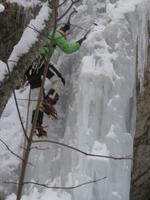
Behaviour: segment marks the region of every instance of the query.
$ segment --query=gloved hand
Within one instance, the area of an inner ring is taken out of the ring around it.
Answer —
[[[32,89],[39,87],[40,87],[41,83],[41,75],[43,74],[44,66],[44,62],[45,62],[43,58],[41,57],[39,57],[35,59],[29,66],[25,72],[24,76],[24,80],[29,82],[31,86]]]
[[[84,38],[83,36],[80,40],[76,41],[81,45],[83,41],[87,39],[85,35]]]

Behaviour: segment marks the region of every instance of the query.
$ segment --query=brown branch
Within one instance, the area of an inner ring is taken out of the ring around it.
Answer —
[[[26,130],[25,130],[21,116],[21,115],[18,104],[15,91],[13,87],[12,88],[11,86],[14,97],[15,102],[17,110],[17,111],[19,118],[23,131],[24,134],[26,139],[27,139],[28,142],[28,137],[26,133]],[[11,74],[8,63],[6,63],[7,68],[9,76],[11,77]]]
[[[57,6],[57,8],[61,7],[63,5],[68,1],[66,0],[65,0]]]
[[[26,151],[26,148],[20,145],[18,146],[25,151]]]
[[[44,142],[47,143],[51,143],[59,145],[67,148],[78,152],[87,156],[92,157],[107,158],[115,160],[130,160],[132,159],[131,155],[121,157],[107,156],[103,155],[99,155],[87,153],[79,149],[66,144],[51,140],[34,140],[31,142],[36,143],[40,143]]]
[[[41,148],[40,148],[36,146],[32,147],[31,146],[30,150],[34,149],[39,150],[46,150],[51,149],[49,147]]]
[[[68,18],[68,19],[67,23],[70,24],[70,21],[73,14],[77,13],[77,10],[74,8],[72,12],[70,14]]]
[[[87,31],[89,30],[78,25],[74,24],[71,23],[71,26],[76,27],[82,30]]]
[[[29,96],[27,109],[27,113],[26,116],[27,114],[26,119],[26,133],[28,133],[28,126],[29,120],[29,116],[30,112],[29,114],[30,109],[31,95],[31,88],[30,86],[29,92]]]
[[[0,138],[0,142],[4,145],[5,145],[5,146],[9,152],[19,159],[23,161],[24,162],[26,161],[20,156],[12,151],[6,143],[1,139]],[[33,164],[32,163],[28,163],[28,164],[33,166]]]
[[[28,102],[36,101],[40,101],[37,99],[38,100],[34,99],[23,99],[17,98],[17,100],[22,101],[30,101]]]
[[[33,24],[32,26],[34,27],[32,27],[28,25],[27,27],[31,29],[40,34],[42,33],[38,30],[36,28]]]
[[[70,23],[71,26],[78,28],[87,32],[89,30],[78,25]],[[67,23],[59,23],[58,26],[62,26],[66,24]]]
[[[51,148],[48,147],[42,148],[35,146],[33,147],[31,147],[30,150],[36,149],[37,150],[42,150],[40,151],[44,150],[47,150]],[[19,147],[25,151],[28,150],[22,146]]]
[[[61,186],[63,187],[59,186],[48,186],[48,185],[35,182],[29,181],[23,182],[22,185],[29,184],[37,185],[40,186],[51,189],[64,189],[69,190],[74,189],[87,185],[99,182],[107,178],[108,177],[102,177],[104,178],[97,179],[95,180],[82,183],[75,186],[66,187],[64,186],[65,187]],[[6,181],[2,183],[9,184],[19,184],[17,182],[13,182],[9,181],[11,182]]]
[[[148,167],[145,171],[140,174],[135,178],[131,181],[131,183],[133,186],[136,185],[137,182],[144,176],[149,173],[150,169],[150,167]]]
[[[59,21],[66,15],[67,15],[70,10],[73,6],[75,4],[81,0],[77,0],[75,1],[71,0],[72,3],[70,5],[66,11],[58,18],[57,17],[57,21]]]
[[[51,1],[49,1],[49,7],[52,9],[57,8],[57,9],[62,6],[68,1],[66,0],[65,0],[57,6],[53,5]]]
[[[47,61],[45,65],[44,70],[43,77],[40,89],[38,97],[38,101],[37,103],[35,112],[31,129],[28,142],[27,145],[26,151],[24,156],[24,160],[28,161],[30,150],[32,142],[32,139],[38,116],[39,111],[40,103],[42,100],[44,84],[45,82],[48,69],[50,60],[52,55],[52,52],[51,52],[47,59]],[[27,165],[25,164],[27,163],[22,163],[22,166],[19,180],[17,194],[17,199],[15,200],[20,200],[21,198],[23,186],[22,184],[24,181],[25,174]],[[53,46],[54,42],[54,36],[56,29],[57,23],[56,25],[57,9],[54,9],[54,26],[51,39],[52,41],[49,46],[50,49]]]
[[[17,61],[13,60],[8,60],[8,62],[13,62],[17,63]]]
[[[32,27],[30,26],[26,26],[29,28],[40,34],[46,38],[47,38],[47,35],[46,35],[38,30],[33,24],[32,25],[31,23]]]

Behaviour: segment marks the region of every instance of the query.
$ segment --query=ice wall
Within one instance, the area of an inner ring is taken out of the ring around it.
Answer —
[[[131,0],[110,1],[84,0],[82,5],[78,5],[78,15],[74,17],[73,22],[87,29],[91,27],[92,30],[87,39],[83,44],[79,52],[71,56],[58,53],[54,56],[53,60],[61,70],[66,79],[66,90],[57,107],[60,117],[59,122],[49,122],[45,116],[45,124],[50,124],[47,130],[49,134],[49,139],[53,139],[78,148],[88,153],[99,154],[109,156],[121,156],[132,155],[134,130],[135,128],[136,106],[136,83],[137,73],[140,80],[142,89],[143,72],[147,62],[148,26],[149,14],[149,9],[150,5],[149,1]],[[28,167],[26,176],[26,180],[33,180],[44,183],[57,186],[74,186],[84,182],[95,180],[103,177],[107,178],[99,182],[84,186],[73,190],[59,191],[41,188],[37,190],[35,186],[25,188],[24,195],[24,199],[33,199],[47,200],[48,196],[53,197],[53,199],[90,200],[129,200],[131,165],[131,160],[117,160],[97,158],[97,159],[84,156],[79,153],[73,151],[59,146],[46,144],[44,143],[37,146],[46,149],[42,151],[34,149],[30,155],[30,159],[35,167]],[[75,28],[71,37],[72,38],[78,39],[86,32]],[[15,199],[14,195],[10,195],[9,200]],[[95,21],[98,26],[92,26]]]
[[[137,74],[142,86],[147,59],[148,31],[149,9],[150,5],[148,1],[140,2],[136,1],[128,2],[118,1],[117,3],[111,4],[107,2],[106,7],[106,12],[100,14],[98,9],[97,2],[86,1],[85,5],[79,8],[80,12],[77,18],[77,22],[81,17],[84,11],[83,21],[79,24],[89,27],[89,21],[92,22],[91,18],[96,20],[98,27],[95,27],[82,47],[79,54],[70,59],[71,66],[74,69],[71,77],[73,82],[70,86],[69,91],[69,102],[64,140],[65,143],[75,146],[87,152],[101,154],[119,156],[132,155],[132,145],[135,128],[136,106],[136,76]],[[125,200],[129,199],[130,176],[131,170],[131,161],[116,161],[108,159],[90,159],[82,156],[76,153],[71,153],[67,150],[63,150],[62,156],[65,162],[62,162],[62,185],[68,178],[68,171],[72,174],[71,185],[106,176],[107,178],[101,182],[94,185],[86,186],[72,192],[72,199],[101,199],[120,199]],[[95,17],[98,11],[99,17]],[[92,9],[96,11],[93,15]],[[99,2],[99,6],[103,6],[104,2],[101,5]],[[76,64],[73,60],[78,60]]]

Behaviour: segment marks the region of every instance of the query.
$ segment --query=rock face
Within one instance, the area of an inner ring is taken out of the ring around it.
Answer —
[[[4,12],[0,13],[0,19],[1,17],[0,24],[1,29],[0,34],[0,42],[1,40],[0,47],[0,59],[4,61],[7,59],[13,48],[13,47],[17,42],[18,41],[26,23],[25,12],[23,8],[20,8],[16,5],[18,4],[14,4],[6,3],[5,1],[4,6],[5,4],[5,8]]]
[[[131,187],[130,200],[150,200],[150,189],[149,191],[150,185],[150,134],[150,71],[148,68],[145,73],[144,85],[144,89],[143,93],[139,93],[139,87],[137,87],[137,112],[136,127],[136,131],[134,141],[134,158],[133,163],[132,178]],[[148,55],[150,55],[150,45],[148,48]],[[148,57],[148,67],[150,64],[150,60]]]
[[[150,166],[150,156],[149,158],[150,152],[150,101],[149,103],[150,97],[150,72],[148,71],[147,70],[145,77],[145,90],[143,95],[138,94],[137,101],[137,116],[136,133],[134,141],[134,155],[133,170],[132,179],[131,196],[131,200],[149,200],[150,198],[150,197],[148,198],[150,191],[149,192],[150,182],[150,172],[149,174]]]
[[[6,62],[15,45],[17,44],[21,37],[25,27],[26,27],[30,20],[36,16],[40,8],[39,6],[38,6],[34,8],[30,8],[26,9],[22,7],[20,7],[16,4],[12,4],[8,3],[2,1],[2,2],[5,7],[5,8],[4,12],[0,13],[0,19],[1,17],[0,24],[1,29],[0,34],[0,59],[5,62]],[[28,54],[29,55],[24,55],[19,61],[16,67],[15,66],[12,72],[11,77],[6,76],[4,80],[0,84],[0,116],[12,92],[12,85],[14,89],[15,88],[20,84],[20,80],[22,79],[24,70],[26,65],[33,59],[33,56],[37,50],[40,42],[40,39],[35,46],[33,46]],[[46,40],[46,36],[43,40],[42,41]],[[45,28],[48,29],[48,26]]]
[[[12,4],[5,2],[7,1],[2,1],[3,5],[5,6],[5,10],[1,13],[0,14],[0,25],[1,29],[0,34],[0,59],[5,62],[6,62],[15,45],[16,45],[20,38],[25,27],[31,18],[31,12],[29,9],[28,12],[23,8],[20,7],[16,4]],[[21,69],[20,66],[15,68],[12,74],[11,78],[6,77],[4,81],[0,84],[0,113],[1,113],[7,101],[7,100],[11,93],[11,86],[14,85],[14,86],[18,84],[20,75],[22,71],[22,67]]]

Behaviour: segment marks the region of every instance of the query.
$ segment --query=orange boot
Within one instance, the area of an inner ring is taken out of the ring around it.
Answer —
[[[43,137],[43,136],[47,137],[47,133],[44,129],[42,125],[43,124],[38,124],[37,122],[36,127],[34,130],[34,133],[39,137]]]
[[[49,119],[55,120],[58,119],[57,114],[57,112],[54,106],[56,104],[52,99],[48,98],[46,99],[42,102],[42,103],[40,107],[41,110],[43,110],[43,112],[47,114]]]

